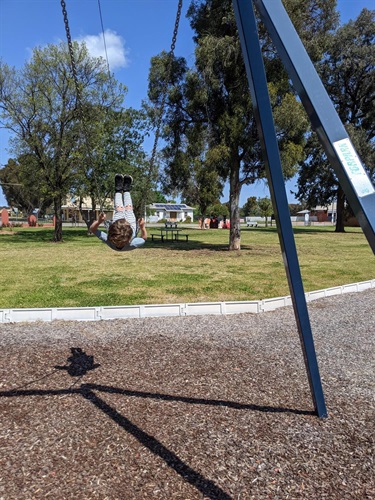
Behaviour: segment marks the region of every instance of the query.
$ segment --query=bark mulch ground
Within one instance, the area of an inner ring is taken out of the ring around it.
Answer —
[[[134,319],[96,322],[68,322],[0,324],[0,495],[1,499],[199,499],[374,499],[374,387],[375,289],[364,292],[320,299],[308,305],[329,417],[323,420],[315,416],[293,311],[290,307],[256,315],[210,316]]]

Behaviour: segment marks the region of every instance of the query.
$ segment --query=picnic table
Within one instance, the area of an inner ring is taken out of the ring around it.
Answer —
[[[170,241],[180,241],[180,237],[184,236],[185,237],[185,241],[188,241],[188,234],[181,234],[182,229],[181,229],[174,227],[166,227],[164,228],[158,228],[158,231],[160,231],[160,234],[151,234],[152,241],[154,241],[154,238],[160,238],[163,243],[165,241],[163,240]]]

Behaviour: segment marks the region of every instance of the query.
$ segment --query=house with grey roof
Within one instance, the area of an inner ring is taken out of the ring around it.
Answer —
[[[189,216],[192,221],[194,208],[184,204],[153,203],[147,206],[152,215],[150,217],[150,221],[156,222],[160,220],[165,219],[172,222],[181,222],[185,221]]]

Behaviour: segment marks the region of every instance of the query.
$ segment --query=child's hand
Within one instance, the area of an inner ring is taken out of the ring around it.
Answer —
[[[145,227],[145,220],[142,218],[138,220],[139,227],[142,229]]]
[[[101,223],[105,221],[106,219],[106,214],[102,212],[99,215],[98,219],[99,223]]]

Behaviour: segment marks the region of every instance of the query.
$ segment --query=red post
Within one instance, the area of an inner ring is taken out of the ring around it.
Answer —
[[[8,212],[6,208],[3,208],[1,212],[1,216],[2,224],[3,226],[7,226],[9,223],[9,216]]]

